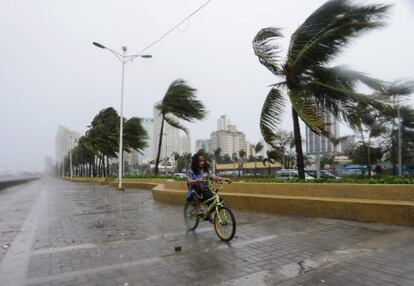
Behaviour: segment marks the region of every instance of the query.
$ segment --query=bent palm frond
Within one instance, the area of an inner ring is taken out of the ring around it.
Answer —
[[[323,107],[318,105],[316,98],[313,94],[308,94],[302,91],[292,91],[292,89],[289,93],[289,97],[293,108],[298,114],[298,115],[307,126],[315,133],[320,135],[321,134],[329,138],[331,135],[327,128],[327,125],[324,119],[322,109]]]
[[[269,92],[266,98],[262,108],[260,119],[260,127],[262,135],[264,139],[267,143],[272,145],[277,137],[276,132],[282,119],[282,115],[284,111],[285,105],[285,100],[278,88],[274,87]]]
[[[165,121],[172,127],[179,129],[185,132],[187,136],[188,134],[189,136],[189,130],[184,126],[176,119],[170,115],[166,115],[165,117]]]
[[[163,99],[161,104],[157,107],[165,114],[170,113],[180,119],[191,122],[195,120],[199,120],[204,119],[206,114],[206,110],[202,102],[195,97],[195,93],[196,89],[192,88],[184,81],[179,79],[172,82],[167,91]]]
[[[364,5],[359,5],[347,0],[331,0],[324,4],[309,17],[296,31],[292,36],[288,54],[288,61],[289,67],[295,73],[299,73],[312,66],[324,65],[337,55],[348,44],[350,40],[358,36],[363,32],[384,26],[384,19],[390,7],[389,5],[374,4]]]
[[[255,54],[259,59],[260,63],[269,69],[273,74],[278,75],[282,75],[282,67],[280,61],[280,56],[279,54],[281,50],[280,46],[276,42],[276,40],[283,37],[280,29],[273,27],[269,27],[263,29],[258,32],[253,41],[253,47]]]

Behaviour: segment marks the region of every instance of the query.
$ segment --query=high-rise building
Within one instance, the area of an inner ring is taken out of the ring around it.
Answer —
[[[180,154],[185,153],[191,153],[191,141],[190,136],[180,137],[180,130],[171,126],[166,122],[164,122],[164,126],[162,143],[161,150],[161,160],[171,156],[175,152]],[[155,161],[157,155],[159,143],[160,134],[162,118],[159,111],[156,107],[159,103],[158,101],[154,106],[153,113],[154,114],[153,121],[153,125],[152,140],[153,144],[152,151],[152,157]],[[178,120],[177,117],[173,119]]]
[[[210,137],[211,147],[212,151],[213,151],[220,147],[222,151],[221,154],[226,155],[232,156],[235,152],[237,155],[240,150],[246,150],[246,138],[244,133],[237,130],[236,125],[231,125],[231,120],[227,119],[226,115],[222,115],[218,120],[217,125],[218,131],[212,132]]]
[[[246,141],[246,146],[245,150],[246,152],[246,156],[247,160],[251,156],[255,157],[256,155],[255,149],[255,145],[250,143],[251,142]]]
[[[195,150],[195,152],[197,152],[201,149],[202,149],[207,153],[213,154],[212,153],[211,143],[210,139],[200,139],[196,141]]]
[[[80,133],[75,131],[72,131],[65,127],[59,125],[58,128],[55,138],[55,161],[58,163],[62,163],[65,157],[66,156],[67,156],[70,149],[73,148],[80,137]]]
[[[180,150],[179,154],[190,153],[191,153],[191,140],[189,136],[181,136],[180,139]]]
[[[230,118],[229,120],[226,115],[222,115],[217,121],[217,131],[224,130],[228,130],[228,128],[231,124]]]
[[[321,153],[319,154],[329,153],[333,152],[334,146],[330,140],[324,136],[318,135],[313,132],[306,126],[306,153],[311,154]],[[339,138],[339,124],[337,120],[333,116],[331,113],[322,111],[324,121],[327,127],[327,128],[334,138]],[[339,152],[340,146],[336,146],[336,152]]]
[[[148,145],[143,151],[142,149],[142,154],[137,151],[133,150],[132,164],[137,164],[142,165],[140,164],[146,163],[152,160],[153,158],[153,148],[154,144],[153,139],[153,122],[154,122],[153,118],[141,118],[141,124],[144,129],[147,133],[148,138],[147,139],[147,145]]]

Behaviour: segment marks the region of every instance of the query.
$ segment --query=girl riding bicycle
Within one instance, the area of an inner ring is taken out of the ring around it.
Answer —
[[[224,178],[217,176],[209,170],[209,167],[206,161],[203,153],[196,153],[192,158],[191,168],[188,173],[188,179],[187,183],[188,187],[188,191],[186,196],[187,200],[194,200],[195,204],[196,204],[197,214],[201,216],[203,215],[203,211],[201,207],[201,202],[206,200],[210,198],[214,195],[209,188],[208,184],[208,180],[221,181],[226,181],[231,183],[231,179]]]

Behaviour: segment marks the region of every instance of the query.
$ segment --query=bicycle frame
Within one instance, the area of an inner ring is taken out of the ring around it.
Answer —
[[[211,198],[203,202],[201,202],[201,204],[207,206],[207,209],[203,217],[203,219],[207,218],[209,215],[215,211],[217,212],[219,208],[224,206],[222,200],[221,202],[220,197],[218,194],[219,191],[223,190],[223,183],[221,182],[214,182],[216,183],[209,182],[209,186],[210,190],[214,190],[214,196]],[[220,216],[219,215],[219,220],[221,224],[222,222]],[[220,186],[214,186],[214,184],[218,185]]]

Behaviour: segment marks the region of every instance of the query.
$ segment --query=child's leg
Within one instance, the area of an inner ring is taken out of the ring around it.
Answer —
[[[194,191],[192,196],[195,203],[197,212],[198,214],[202,214],[203,212],[203,211],[201,207],[201,202],[200,198],[196,192],[195,193]]]

